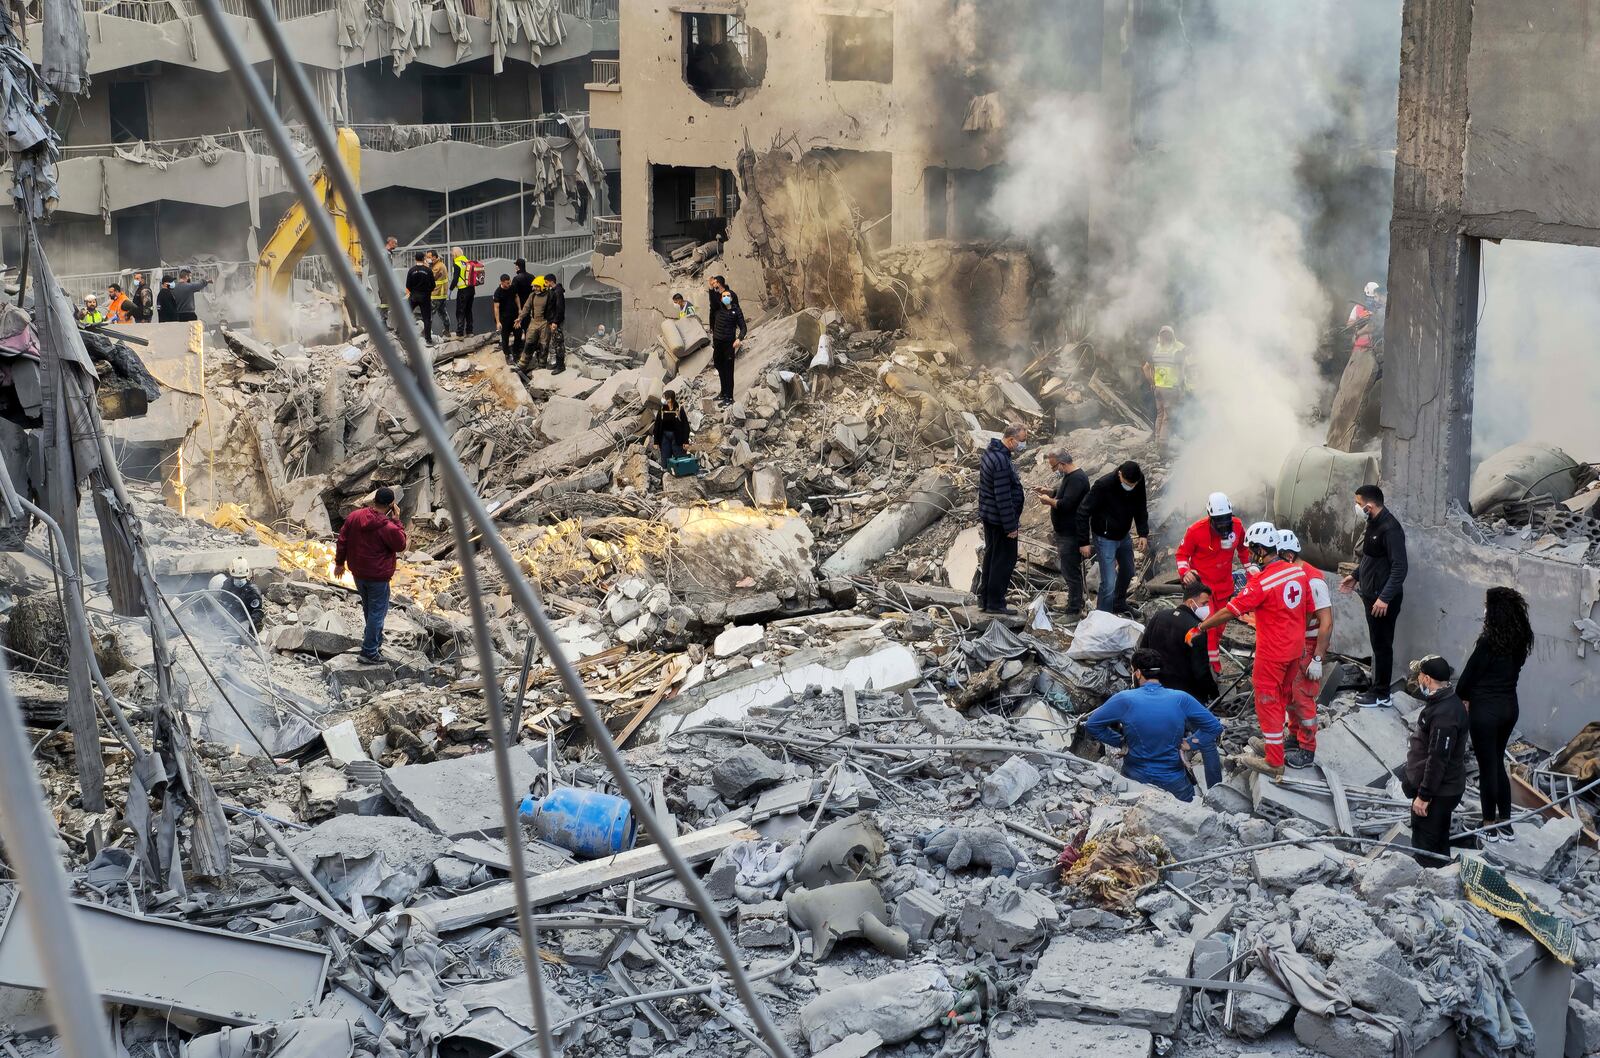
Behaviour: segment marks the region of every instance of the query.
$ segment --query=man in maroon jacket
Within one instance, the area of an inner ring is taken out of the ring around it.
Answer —
[[[339,532],[335,558],[335,576],[342,578],[347,565],[361,599],[366,623],[358,661],[367,664],[379,664],[385,660],[380,653],[385,619],[389,608],[390,585],[396,566],[396,556],[408,547],[407,535],[400,521],[394,493],[389,487],[378,487],[370,505],[359,509],[347,516]]]

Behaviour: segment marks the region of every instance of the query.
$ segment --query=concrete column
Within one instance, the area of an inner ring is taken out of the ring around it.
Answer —
[[[1464,160],[1467,137],[1467,65],[1471,36],[1472,0],[1405,0],[1395,190],[1380,421],[1385,491],[1393,494],[1397,511],[1412,525],[1440,525],[1451,499],[1466,500],[1469,482],[1474,343],[1477,313],[1478,243],[1462,235]]]

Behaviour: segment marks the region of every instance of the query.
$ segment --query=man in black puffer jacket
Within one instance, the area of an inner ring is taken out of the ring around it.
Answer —
[[[736,354],[747,334],[747,324],[736,294],[725,286],[713,291],[713,304],[710,316],[713,359],[720,380],[719,404],[726,406],[732,403],[734,398],[734,367]]]

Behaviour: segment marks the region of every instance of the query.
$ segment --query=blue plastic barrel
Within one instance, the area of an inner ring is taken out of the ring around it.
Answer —
[[[600,858],[631,849],[636,841],[636,828],[631,806],[624,798],[594,791],[564,787],[537,801],[530,795],[521,802],[520,815],[529,820],[542,838],[583,857]]]

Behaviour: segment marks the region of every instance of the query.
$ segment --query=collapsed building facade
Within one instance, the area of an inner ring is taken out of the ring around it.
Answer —
[[[131,356],[112,328],[86,329],[82,435],[118,439],[122,460],[165,419],[181,423],[179,454],[123,481],[114,458],[85,484],[81,559],[21,499],[45,490],[59,519],[76,512],[62,429],[33,474],[25,450],[9,453],[0,499],[18,550],[1,556],[7,715],[31,730],[7,743],[6,838],[0,901],[0,1048],[24,1057],[97,1054],[72,1035],[101,1027],[135,1058],[719,1054],[866,1058],[1030,1058],[1043,1053],[1192,1058],[1600,1053],[1600,870],[1588,771],[1520,811],[1511,842],[1471,849],[1477,818],[1464,808],[1459,861],[1427,869],[1407,855],[1397,770],[1422,702],[1400,689],[1393,709],[1358,709],[1364,644],[1350,635],[1322,690],[1320,764],[1275,783],[1241,768],[1186,802],[1131,780],[1083,728],[1084,715],[1127,684],[1140,622],[1101,613],[1065,624],[1048,511],[1031,502],[1021,526],[1024,616],[990,616],[975,606],[977,451],[1017,420],[1096,475],[1138,458],[1157,498],[1181,490],[1184,465],[1154,438],[1135,383],[1054,307],[1065,257],[986,237],[1009,121],[1028,94],[975,69],[940,75],[938,34],[980,8],[970,3],[702,4],[622,9],[617,58],[590,73],[595,123],[620,130],[620,216],[598,217],[594,273],[623,289],[624,341],[572,339],[567,373],[513,371],[487,334],[426,347],[376,324],[332,343],[273,341],[243,329],[161,324],[125,330],[154,376],[147,414],[100,425]],[[1391,307],[1381,389],[1384,483],[1417,540],[1406,628],[1412,656],[1471,635],[1480,582],[1522,584],[1537,611],[1540,666],[1564,640],[1549,607],[1588,605],[1556,560],[1520,558],[1455,526],[1471,455],[1458,447],[1471,392],[1460,346],[1471,311],[1444,337],[1421,263],[1448,266],[1466,303],[1473,239],[1525,221],[1519,212],[1464,222],[1455,165],[1472,172],[1463,95],[1515,114],[1509,57],[1566,25],[1478,19],[1461,0],[1412,0],[1406,5]],[[1188,39],[1187,4],[1111,3],[1072,21],[1074,88],[1104,92],[1122,146],[1152,134],[1140,100],[1171,71],[1134,45],[1154,21]],[[398,486],[408,529],[382,663],[359,663],[360,607],[331,562],[334,527],[381,482]],[[674,289],[704,307],[704,277],[721,272],[753,318],[728,409],[715,407],[708,349],[657,341]],[[80,938],[91,983],[64,996],[39,936],[38,867],[67,865],[64,942]],[[5,319],[37,318],[45,378],[75,350],[63,290],[46,269]],[[1235,626],[1227,639],[1224,749],[1243,753],[1255,725],[1248,682],[1253,633]],[[679,476],[654,457],[650,425],[668,386],[689,410],[698,473]],[[266,598],[259,636],[230,618],[210,580],[239,559]],[[1141,617],[1173,605],[1172,541],[1158,528],[1136,584]],[[1517,777],[1552,768],[1550,734],[1530,682]],[[36,810],[35,767],[49,796],[37,841],[18,841],[17,788]],[[1580,237],[1535,195],[1532,234]],[[1016,459],[1030,490],[1055,482],[1043,451]],[[1450,364],[1451,400],[1416,396]],[[103,788],[91,795],[82,763],[103,755]],[[1093,246],[1092,223],[1053,244]],[[1345,549],[1343,513],[1320,546]],[[29,405],[26,364],[6,381]]]

